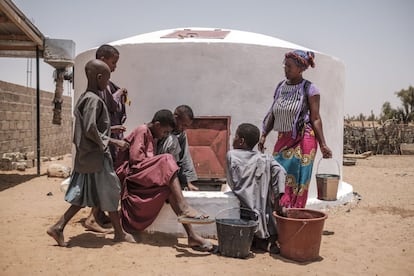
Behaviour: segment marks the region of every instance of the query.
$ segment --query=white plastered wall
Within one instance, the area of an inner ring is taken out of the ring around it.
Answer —
[[[189,104],[193,109],[196,116],[231,116],[231,141],[238,125],[245,122],[253,123],[260,128],[262,120],[271,104],[275,86],[285,77],[282,64],[285,53],[293,49],[307,49],[301,46],[263,35],[232,30],[225,39],[209,39],[191,38],[181,39],[159,38],[175,30],[164,30],[109,43],[120,51],[120,59],[116,70],[110,78],[120,86],[128,89],[132,105],[127,107],[127,133],[139,125],[150,121],[156,111],[163,108],[173,109],[179,104]],[[304,77],[314,82],[321,92],[321,106],[320,111],[323,121],[325,137],[338,163],[342,165],[343,147],[343,112],[345,72],[343,63],[335,58],[316,51],[316,68],[310,68],[304,73]],[[85,89],[86,85],[84,66],[88,60],[94,58],[96,48],[80,53],[75,60],[75,101]],[[317,197],[315,176],[313,175],[309,193],[310,202]],[[271,154],[276,137],[274,132],[268,136],[266,147]],[[340,196],[346,185],[340,182],[338,196]],[[315,161],[321,159],[319,150]],[[316,161],[313,172],[317,171]],[[334,164],[330,169],[337,170]]]

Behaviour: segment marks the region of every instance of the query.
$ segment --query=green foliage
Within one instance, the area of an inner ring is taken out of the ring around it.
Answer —
[[[376,117],[372,110],[371,111],[371,115],[367,117],[367,120],[370,121],[376,121]]]
[[[385,102],[382,107],[382,111],[380,117],[381,121],[385,121],[389,119],[394,119],[398,122],[404,123],[413,122],[414,120],[414,88],[410,85],[408,89],[403,89],[395,93],[399,99],[400,98],[402,106],[395,109],[390,106],[392,105],[388,102]]]
[[[366,118],[364,114],[362,113],[360,113],[358,117],[358,120],[361,121],[365,121]]]
[[[382,111],[380,117],[381,120],[384,121],[391,119],[397,118],[397,110],[392,108],[390,102],[385,102],[382,106]]]
[[[407,90],[399,90],[401,91],[394,93],[400,98],[402,105],[403,106],[397,109],[398,113],[402,118],[403,123],[407,123],[414,120],[414,89],[411,85]]]

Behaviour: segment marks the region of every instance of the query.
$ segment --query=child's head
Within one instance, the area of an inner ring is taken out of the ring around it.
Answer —
[[[243,123],[238,126],[233,142],[233,148],[235,149],[239,149],[252,150],[257,143],[258,143],[260,136],[260,131],[255,125],[247,123]]]
[[[155,113],[150,125],[150,129],[152,134],[155,138],[160,139],[165,137],[169,135],[176,125],[175,120],[173,113],[169,110],[163,109],[164,110],[160,110]]]
[[[114,47],[110,45],[104,44],[97,49],[96,54],[96,59],[99,59],[105,62],[109,67],[112,73],[113,72],[114,72],[116,68],[117,63],[119,59],[119,51]]]
[[[85,66],[85,71],[88,81],[88,90],[96,91],[100,90],[101,91],[105,89],[108,84],[108,82],[110,78],[110,69],[108,65],[104,62],[98,59],[93,59],[88,62]]]
[[[175,130],[181,132],[185,131],[188,127],[190,127],[193,121],[194,117],[194,115],[192,109],[187,105],[181,105],[176,108],[174,112],[174,116],[176,120],[176,125]]]

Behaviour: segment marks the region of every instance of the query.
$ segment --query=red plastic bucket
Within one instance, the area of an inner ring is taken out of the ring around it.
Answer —
[[[291,208],[287,210],[287,215],[286,217],[278,215],[275,211],[272,215],[276,218],[278,234],[278,241],[280,248],[280,253],[282,257],[300,262],[313,261],[319,258],[319,253],[322,235],[325,219],[327,218],[327,214],[320,211],[302,208]]]

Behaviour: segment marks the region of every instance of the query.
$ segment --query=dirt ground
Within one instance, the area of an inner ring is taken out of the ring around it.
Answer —
[[[61,178],[49,178],[45,175],[37,177],[35,168],[22,172],[0,172],[0,275],[180,275],[184,274],[189,275],[414,275],[414,156],[373,156],[366,159],[358,160],[356,165],[344,167],[343,180],[353,185],[354,191],[360,195],[361,199],[342,206],[327,210],[328,218],[325,222],[324,230],[331,235],[323,235],[320,251],[320,259],[314,262],[298,263],[281,257],[257,252],[247,259],[238,259],[194,251],[186,246],[186,239],[168,236],[152,235],[145,238],[143,242],[136,244],[123,243],[117,244],[111,241],[112,235],[105,236],[86,231],[82,224],[89,210],[84,208],[65,228],[65,238],[71,245],[67,248],[58,247],[53,239],[46,234],[46,229],[58,219],[68,206],[60,189]],[[67,159],[56,162],[45,162],[40,171],[44,174],[51,163],[59,163],[71,164]],[[218,240],[211,240],[216,245]]]

